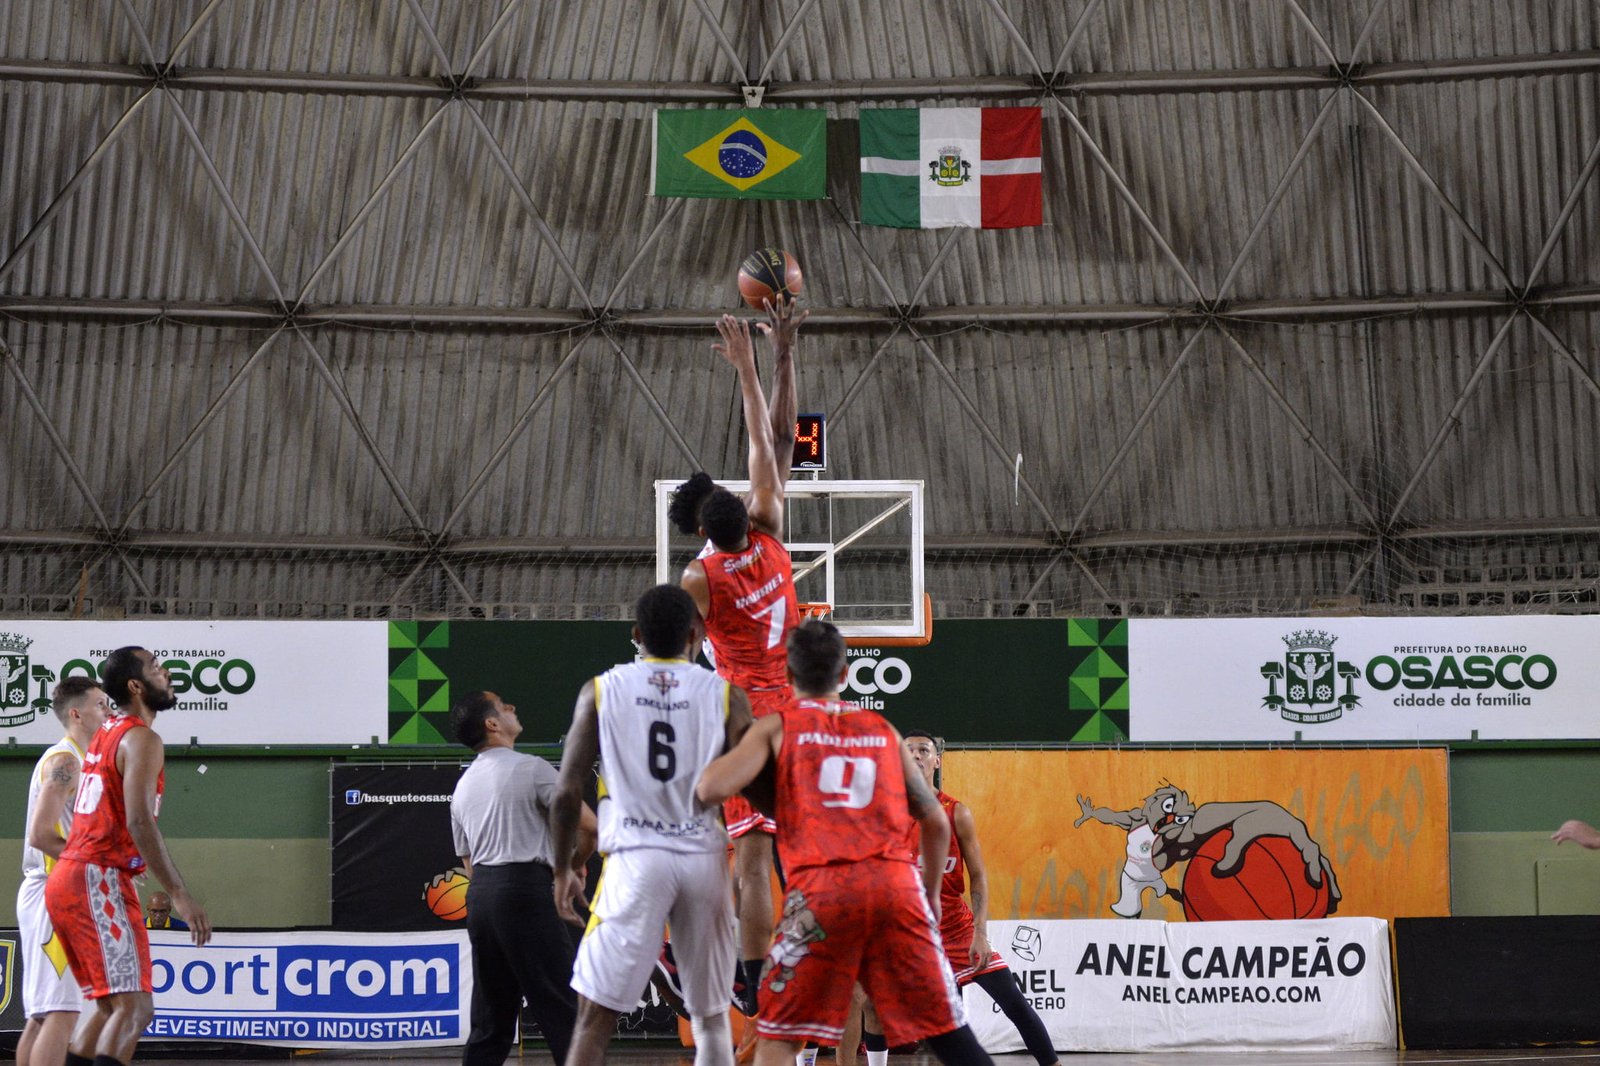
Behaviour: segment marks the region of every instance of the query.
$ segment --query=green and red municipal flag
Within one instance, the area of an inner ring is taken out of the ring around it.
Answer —
[[[750,110],[659,110],[654,117],[653,194],[664,197],[737,198],[779,200],[820,199],[826,196],[826,118],[821,109],[758,109]]]
[[[1041,153],[1041,113],[1038,107],[1002,108],[864,109],[860,113],[861,221],[867,224],[913,228],[969,227],[976,228],[1007,228],[1042,225]]]

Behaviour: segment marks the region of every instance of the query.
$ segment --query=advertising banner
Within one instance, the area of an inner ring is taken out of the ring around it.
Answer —
[[[1206,1049],[1220,1051],[1394,1049],[1397,1037],[1386,923],[1363,917],[1305,921],[1180,924],[1116,921],[990,921],[990,940],[1012,969],[1012,975],[1049,1030],[1056,1050],[1066,1052],[1147,1052]],[[985,992],[974,983],[963,990],[971,1027],[985,1049],[993,1053],[1023,1050],[1022,1038]]]
[[[0,1032],[21,1032],[26,1022],[22,1005],[22,980],[20,943],[18,929],[0,929]]]
[[[168,743],[183,743],[193,736],[203,745],[365,743],[387,734],[381,690],[387,654],[384,623],[355,621],[273,622],[118,621],[114,622],[0,620],[0,736],[22,744],[51,744],[61,737],[61,728],[49,709],[54,683],[70,675],[99,676],[105,658],[115,647],[142,645],[169,669],[177,706],[160,714],[157,729]]]
[[[459,762],[402,764],[334,764],[331,776],[332,919],[336,929],[374,931],[436,930],[464,928],[468,879],[454,851],[448,800],[464,769]]]
[[[1128,624],[1122,620],[1066,619],[940,620],[931,646],[851,649],[844,696],[882,713],[900,728],[921,727],[958,742],[1126,741],[1128,725]],[[553,742],[567,732],[577,692],[588,679],[633,656],[629,623],[540,621],[390,622],[389,740],[393,743],[440,743],[449,741],[448,710],[453,699],[476,689],[491,689],[518,706],[526,743]]]
[[[195,948],[184,932],[154,931],[150,933],[155,1015],[144,1036],[152,1041],[193,1040],[235,1042],[309,1048],[399,1048],[463,1044],[470,1030],[471,958],[466,932],[462,930],[403,934],[362,934],[329,932],[217,933],[207,947]]]
[[[988,875],[991,916],[1011,918],[1147,918],[1189,922],[1271,918],[1441,916],[1449,914],[1448,760],[1445,749],[1175,751],[1171,750],[952,751],[944,756],[942,788],[972,810]],[[1238,851],[1236,869],[1227,868],[1230,844]],[[1320,877],[1324,861],[1332,876]]]
[[[1480,616],[1448,618],[1380,618],[1136,620],[1129,625],[1130,684],[1134,698],[1129,737],[1135,742],[1304,740],[1309,742],[1369,740],[1576,739],[1600,737],[1600,655],[1600,616]]]

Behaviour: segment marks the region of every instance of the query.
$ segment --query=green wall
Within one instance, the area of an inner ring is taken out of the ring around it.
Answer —
[[[330,857],[328,843],[329,757],[269,757],[169,754],[161,824],[181,869],[220,927],[319,925],[329,922]],[[1600,913],[1600,853],[1551,843],[1549,834],[1568,817],[1600,823],[1600,748],[1537,749],[1476,747],[1454,751],[1451,757],[1451,876],[1453,913],[1464,915],[1560,913]],[[14,872],[0,884],[16,885],[28,777],[37,752],[0,753],[0,810],[12,812],[13,828],[0,826],[0,867]],[[14,923],[15,896],[9,887],[0,892],[0,923]]]

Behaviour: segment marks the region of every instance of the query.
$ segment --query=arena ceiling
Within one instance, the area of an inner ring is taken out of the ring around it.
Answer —
[[[745,445],[734,379],[708,351],[712,318],[735,307],[734,265],[752,247],[786,246],[805,264],[812,315],[800,359],[801,408],[829,413],[833,478],[920,478],[928,484],[928,583],[940,615],[1596,610],[1600,585],[1600,18],[1592,2],[1345,0],[658,0],[280,2],[276,0],[0,0],[0,616],[609,616],[653,578],[652,481],[698,470],[741,477]],[[1044,109],[1044,226],[1016,231],[899,231],[858,224],[855,121],[861,106],[1037,105]],[[788,204],[651,198],[651,116],[658,107],[736,107],[756,88],[770,107],[824,107],[830,116],[828,200]]]

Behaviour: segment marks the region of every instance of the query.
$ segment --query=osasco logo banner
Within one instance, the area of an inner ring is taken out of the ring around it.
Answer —
[[[463,1044],[470,1029],[470,1005],[473,981],[470,949],[465,930],[423,933],[371,934],[320,932],[260,933],[218,933],[206,948],[194,948],[185,932],[151,931],[155,1015],[145,1034],[145,1039],[221,1041],[313,1048],[399,1048]]]
[[[1196,924],[1110,920],[1047,920],[989,921],[988,937],[1048,1030],[1058,1051],[1131,1052],[1204,1049],[1221,1051],[1393,1049],[1397,1036],[1386,922],[1368,917],[1297,921],[1243,921]],[[963,990],[971,1028],[987,1052],[1023,1051],[1018,1031],[981,988],[972,983]]]
[[[1564,739],[1600,737],[1600,655],[1600,616],[1501,616],[1497,617],[1177,620],[1134,620],[1129,626],[1130,739],[1137,742],[1267,740],[1343,741],[1358,740]]]
[[[288,744],[365,743],[387,737],[388,721],[383,687],[388,674],[387,626],[382,622],[324,621],[298,623],[162,621],[111,622],[0,620],[0,735],[22,744],[51,744],[60,738],[62,730],[50,709],[52,691],[58,681],[72,675],[101,676],[105,660],[118,646],[137,645],[146,648],[169,669],[176,705],[158,716],[156,728],[168,742],[182,743],[193,737],[203,744]]]

